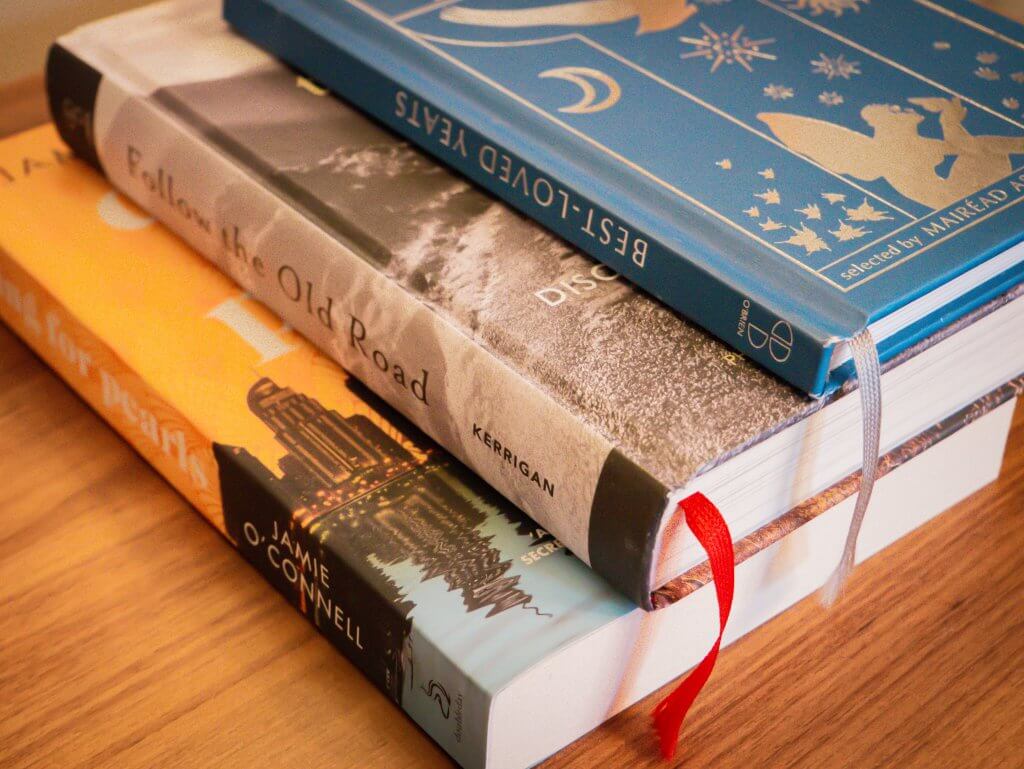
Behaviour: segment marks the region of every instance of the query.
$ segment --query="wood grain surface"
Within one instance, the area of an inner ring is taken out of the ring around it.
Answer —
[[[4,327],[0,325],[0,768],[185,767],[443,767],[451,764],[441,751],[278,596],[191,508]],[[857,569],[848,595],[828,614],[811,598],[727,648],[709,687],[692,711],[675,765],[688,767],[953,768],[1024,767],[1024,407],[1018,404],[1002,476],[996,482]],[[657,757],[649,716],[655,694],[551,759],[547,767],[670,766]],[[0,89],[0,135],[38,124],[45,116],[38,78]],[[997,0],[990,5],[1024,18],[1024,0]]]

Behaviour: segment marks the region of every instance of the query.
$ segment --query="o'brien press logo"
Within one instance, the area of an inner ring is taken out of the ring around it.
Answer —
[[[780,364],[787,362],[791,354],[794,341],[793,330],[788,322],[781,320],[776,321],[769,330],[750,321],[751,302],[744,298],[737,326],[737,336],[745,337],[751,348],[757,350],[767,347],[772,359]]]

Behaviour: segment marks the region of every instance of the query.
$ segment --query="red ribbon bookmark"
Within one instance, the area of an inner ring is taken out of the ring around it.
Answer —
[[[719,608],[720,626],[718,637],[705,657],[677,687],[657,705],[653,713],[655,727],[659,735],[662,756],[668,760],[674,757],[681,727],[690,708],[707,682],[716,663],[723,635],[731,609],[734,591],[734,573],[735,565],[731,534],[719,510],[702,494],[696,493],[679,502],[687,524],[708,556]]]

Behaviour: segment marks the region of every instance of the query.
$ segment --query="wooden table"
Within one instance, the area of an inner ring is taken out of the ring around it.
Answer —
[[[0,767],[221,767],[448,767],[445,755],[299,616],[161,479],[4,327],[0,325]],[[711,684],[691,713],[676,766],[699,767],[923,768],[1024,767],[1024,408],[1019,403],[1001,479],[859,568],[846,599],[828,614],[811,598],[725,650]],[[553,758],[548,767],[660,766],[649,723],[655,694]],[[0,135],[39,123],[45,116],[38,79],[0,89]],[[1024,16],[1021,0],[1004,0],[1003,7]]]

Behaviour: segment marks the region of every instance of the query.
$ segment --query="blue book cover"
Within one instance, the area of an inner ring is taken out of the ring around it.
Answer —
[[[851,372],[843,342],[870,325],[884,360],[1012,282],[1010,270],[1022,257],[1024,178],[1024,29],[961,0],[574,0],[456,0],[425,3],[405,0],[225,0],[225,17],[243,34],[318,80],[806,392],[819,396]]]

